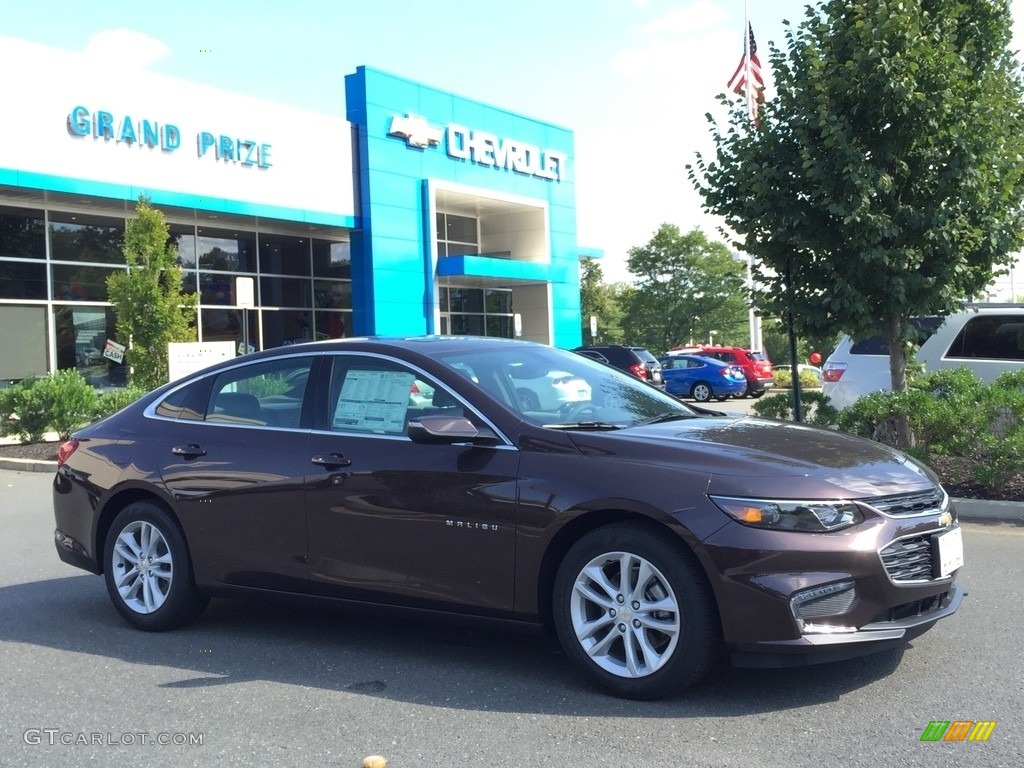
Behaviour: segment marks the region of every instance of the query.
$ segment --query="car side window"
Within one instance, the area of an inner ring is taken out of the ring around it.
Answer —
[[[999,360],[1024,360],[1024,321],[1014,316],[986,315],[972,318],[967,321],[951,345],[946,356],[952,358],[981,358]]]
[[[280,359],[233,368],[218,375],[214,380],[205,414],[205,421],[240,425],[297,428],[301,425],[302,408],[314,358],[306,356]]]
[[[357,355],[339,355],[334,358],[328,407],[328,430],[343,432],[356,432],[386,435],[406,435],[408,420],[419,416],[444,414],[456,416],[464,415],[464,407],[450,392],[416,371],[396,361],[376,357]]]

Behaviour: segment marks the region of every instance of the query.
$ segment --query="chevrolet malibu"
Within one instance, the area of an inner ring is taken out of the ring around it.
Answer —
[[[964,594],[955,582],[964,557],[955,508],[931,471],[899,452],[851,436],[790,423],[697,410],[633,377],[573,353],[533,343],[497,339],[423,337],[407,339],[363,338],[295,345],[235,358],[163,386],[112,416],[80,430],[61,449],[53,490],[57,552],[63,561],[103,576],[112,604],[131,626],[148,631],[168,630],[197,619],[211,597],[273,594],[328,600],[352,607],[498,622],[524,629],[553,628],[569,660],[590,682],[616,695],[646,700],[671,695],[698,681],[723,652],[738,666],[819,663],[897,647],[956,611]],[[521,385],[555,387],[568,376],[587,399],[542,392],[524,408]]]

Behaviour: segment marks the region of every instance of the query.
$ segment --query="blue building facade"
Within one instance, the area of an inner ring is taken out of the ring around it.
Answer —
[[[356,196],[360,227],[352,237],[353,323],[357,333],[466,333],[520,337],[566,347],[580,344],[579,252],[576,233],[573,137],[571,131],[362,66],[346,79],[347,119],[354,125]]]

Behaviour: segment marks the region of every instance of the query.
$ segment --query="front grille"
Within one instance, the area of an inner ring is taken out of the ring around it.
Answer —
[[[946,508],[946,495],[941,488],[935,488],[927,492],[884,496],[863,501],[884,514],[892,516],[905,516],[927,514],[941,514]]]
[[[796,606],[796,611],[801,619],[812,619],[843,614],[850,610],[855,601],[856,595],[855,589],[851,588],[820,598],[801,603]]]
[[[931,580],[934,572],[933,564],[931,535],[921,535],[898,540],[893,542],[882,549],[880,555],[885,568],[893,582],[905,582]]]

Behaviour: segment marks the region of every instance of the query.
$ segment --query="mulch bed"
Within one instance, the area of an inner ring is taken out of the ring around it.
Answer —
[[[989,488],[965,479],[970,477],[970,461],[955,457],[934,457],[929,465],[940,477],[948,493],[955,498],[965,498],[1024,502],[1024,475],[1018,475],[999,489]],[[0,445],[0,457],[42,460],[56,460],[59,442]]]

